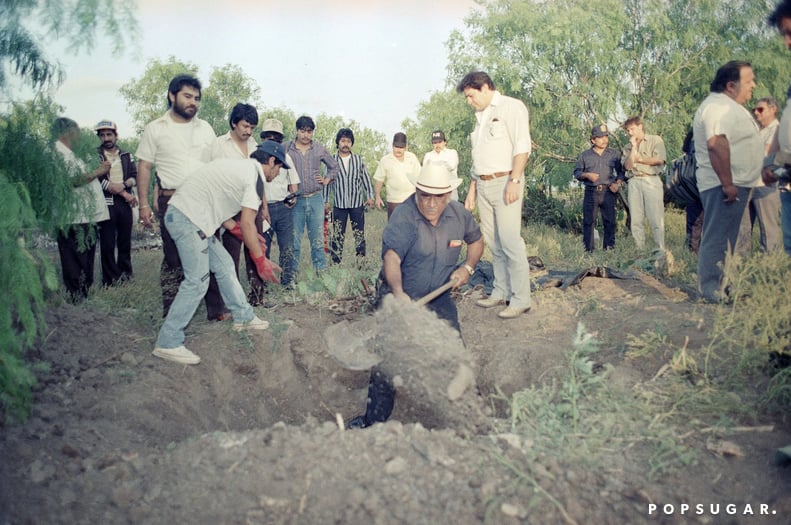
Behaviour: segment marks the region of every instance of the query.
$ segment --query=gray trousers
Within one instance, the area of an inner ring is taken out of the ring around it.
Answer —
[[[742,255],[750,254],[752,244],[753,223],[758,222],[760,233],[760,249],[764,252],[773,251],[781,246],[780,210],[781,206],[779,192],[775,183],[773,186],[754,187],[747,212],[743,216],[736,245],[736,252]]]
[[[732,253],[739,233],[741,221],[747,207],[752,189],[748,187],[738,187],[738,200],[729,204],[725,202],[721,186],[713,188],[700,193],[704,211],[704,221],[698,261],[698,289],[701,297],[709,301],[719,302],[723,297],[720,291],[723,275],[723,264],[727,253]]]

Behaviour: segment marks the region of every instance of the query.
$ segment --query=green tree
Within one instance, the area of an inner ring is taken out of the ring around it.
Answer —
[[[43,96],[37,96],[33,101],[13,103],[0,117],[0,285],[5,292],[5,300],[0,303],[0,418],[8,420],[23,419],[28,414],[35,377],[25,363],[24,354],[45,334],[44,311],[44,290],[58,287],[54,269],[46,257],[32,248],[32,238],[41,230],[50,231],[67,223],[71,200],[71,187],[61,161],[55,157],[49,130],[54,118],[62,109]],[[68,44],[70,52],[78,52],[92,45],[98,29],[111,36],[118,50],[137,28],[132,7],[108,0],[8,0],[0,3],[0,91],[7,92],[10,77],[37,91],[59,85],[65,77],[61,66],[44,52],[44,46],[60,38]]]
[[[765,18],[774,3],[766,0],[735,0],[729,3],[712,0],[593,0],[582,3],[576,0],[480,0],[481,8],[466,19],[466,29],[453,32],[448,41],[449,58],[448,75],[450,88],[470,70],[487,70],[502,93],[524,100],[530,111],[534,151],[527,168],[531,182],[548,189],[568,186],[576,156],[587,147],[590,127],[603,121],[616,128],[631,114],[645,117],[649,132],[664,136],[671,158],[679,154],[681,143],[698,105],[705,97],[716,69],[730,59],[743,59],[753,63],[759,85],[755,96],[773,95],[783,100],[784,86],[791,78],[791,63],[781,50],[781,40],[766,27]],[[619,132],[610,140],[613,147],[625,145],[626,135]],[[438,99],[438,111],[455,112],[447,100]],[[434,117],[424,106],[418,114],[421,123]],[[461,165],[460,173],[468,173],[469,166]],[[458,150],[470,148],[468,142]]]
[[[118,52],[137,30],[137,23],[133,13],[135,4],[116,2],[109,0],[4,0],[0,5],[0,90],[6,90],[9,72],[25,84],[36,90],[61,84],[65,74],[59,63],[50,59],[45,46],[51,44],[53,40],[62,40],[68,44],[68,51],[74,53],[86,50],[92,45],[98,30],[113,37],[114,52]],[[48,41],[40,40],[42,34],[47,35]]]

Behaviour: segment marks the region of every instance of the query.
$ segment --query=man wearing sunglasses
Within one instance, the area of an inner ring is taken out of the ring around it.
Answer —
[[[760,248],[762,252],[772,251],[779,247],[781,238],[780,219],[780,199],[776,182],[767,184],[761,182],[754,188],[748,207],[748,212],[743,216],[736,245],[736,252],[744,254],[750,253],[752,243],[752,232],[756,219],[759,225],[760,237]],[[753,110],[753,115],[761,128],[759,133],[762,140],[763,154],[768,155],[779,126],[779,122],[777,118],[778,102],[772,97],[766,97],[758,100]]]

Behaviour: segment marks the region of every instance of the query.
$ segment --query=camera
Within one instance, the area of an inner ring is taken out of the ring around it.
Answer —
[[[297,199],[297,193],[289,193],[284,199],[283,201],[284,205],[288,208],[292,208],[296,203]]]
[[[789,172],[788,165],[784,165],[776,168],[772,170],[774,174],[778,179],[779,186],[783,187],[791,183],[791,172]]]

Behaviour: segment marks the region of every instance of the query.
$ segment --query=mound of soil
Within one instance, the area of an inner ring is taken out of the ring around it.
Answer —
[[[504,433],[502,397],[561,376],[579,320],[602,341],[597,364],[609,370],[606,381],[623,392],[653,379],[670,356],[657,354],[636,364],[624,358],[625,337],[655,328],[658,318],[670,328],[668,337],[678,349],[688,337],[690,349],[704,342],[708,308],[661,292],[661,286],[648,280],[618,280],[590,277],[568,290],[547,289],[536,295],[534,310],[518,319],[505,321],[473,304],[480,291],[457,297],[464,343],[469,354],[480,399],[488,410],[486,425],[455,428],[464,411],[444,418],[427,418],[426,406],[445,406],[446,415],[458,406],[429,400],[418,388],[433,377],[429,360],[418,383],[407,370],[391,421],[362,430],[343,430],[339,422],[363,411],[369,372],[344,370],[328,354],[322,333],[341,317],[307,304],[283,305],[272,311],[258,311],[273,324],[264,334],[233,333],[228,324],[194,321],[187,331],[187,346],[203,358],[200,366],[182,366],[151,357],[154,335],[151,327],[130,326],[121,312],[111,317],[83,307],[64,306],[48,312],[49,335],[32,358],[51,363],[50,370],[41,373],[32,417],[26,424],[0,428],[0,523],[275,523],[279,524],[374,523],[440,524],[445,523],[639,524],[644,523],[789,523],[791,519],[791,473],[770,464],[775,449],[791,442],[791,431],[777,422],[765,420],[766,428],[735,433],[727,440],[738,447],[738,455],[711,452],[711,436],[691,431],[682,443],[699,454],[695,468],[676,468],[653,480],[631,450],[612,444],[611,464],[589,466],[547,456],[527,462],[531,437]],[[429,348],[446,335],[440,331],[419,335]],[[681,512],[681,503],[706,504],[705,513]],[[396,341],[409,322],[387,336]],[[771,513],[760,516],[758,504],[766,504]],[[726,504],[734,504],[735,513],[726,513]],[[715,514],[708,504],[722,504]]]

